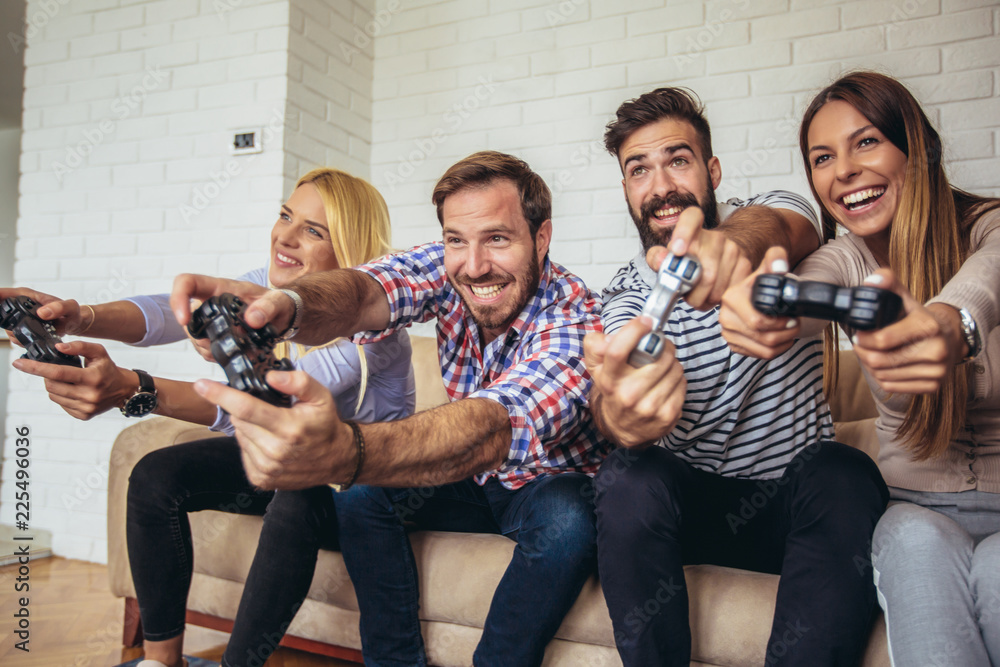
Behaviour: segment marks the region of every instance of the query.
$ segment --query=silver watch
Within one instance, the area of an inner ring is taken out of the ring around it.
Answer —
[[[292,322],[288,329],[279,336],[278,341],[286,341],[294,337],[298,332],[302,317],[303,309],[303,302],[299,294],[290,289],[280,289],[279,291],[291,298],[294,304],[294,312]]]
[[[982,346],[982,342],[976,322],[966,308],[960,308],[959,313],[961,321],[960,327],[963,338],[968,348],[968,355],[961,360],[964,362],[970,361],[980,354]]]

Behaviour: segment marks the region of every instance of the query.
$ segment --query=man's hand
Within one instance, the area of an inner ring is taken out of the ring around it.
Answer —
[[[669,249],[656,245],[647,252],[647,263],[657,272],[668,252],[678,256],[690,254],[698,258],[702,271],[698,284],[683,298],[694,308],[705,311],[712,309],[722,301],[723,294],[730,286],[743,280],[752,270],[752,263],[741,248],[721,231],[703,229],[704,215],[700,208],[690,207],[682,212],[672,234]]]
[[[265,379],[274,389],[297,397],[298,401],[290,408],[277,407],[219,383],[202,379],[195,383],[195,390],[205,399],[229,412],[242,452],[243,463],[248,479],[258,488],[291,490],[347,481],[354,469],[357,457],[352,429],[340,420],[333,397],[327,389],[303,371],[282,372],[270,371]]]
[[[596,422],[603,433],[621,446],[635,449],[648,446],[672,430],[680,418],[686,393],[686,382],[681,365],[676,359],[674,346],[667,340],[662,356],[654,363],[636,369],[628,364],[629,355],[643,336],[652,329],[648,318],[642,317],[633,320],[611,336],[592,332],[584,338],[585,363],[594,382],[590,402]]]
[[[17,358],[12,365],[19,370],[45,379],[45,387],[51,400],[62,407],[69,415],[81,420],[88,420],[122,404],[138,386],[138,378],[134,372],[117,367],[109,357],[105,348],[99,344],[77,341],[70,343],[60,343],[55,346],[60,351],[73,356],[79,355],[84,357],[84,369]]]
[[[867,332],[857,332],[853,338],[854,348],[859,360],[869,371],[884,392],[907,394],[927,394],[937,392],[944,378],[948,377],[966,352],[966,346],[960,330],[960,317],[957,310],[949,305],[937,303],[925,306],[916,301],[889,269],[881,269],[865,280],[865,284],[891,290],[902,298],[905,316],[895,323],[879,330]]]
[[[171,308],[178,322],[185,327],[190,320],[192,310],[191,299],[203,301],[213,296],[229,293],[236,295],[249,305],[243,316],[248,325],[255,329],[271,323],[277,333],[281,334],[288,329],[294,316],[295,305],[291,298],[281,292],[257,285],[253,283],[193,274],[181,274],[175,278],[170,301]]]
[[[769,273],[783,274],[788,272],[787,252],[781,247],[773,247],[768,250],[757,270],[739,283],[730,287],[724,294],[719,319],[723,336],[736,353],[763,359],[772,359],[789,349],[800,334],[800,322],[794,318],[768,316],[758,311],[752,304],[752,288],[758,275]]]

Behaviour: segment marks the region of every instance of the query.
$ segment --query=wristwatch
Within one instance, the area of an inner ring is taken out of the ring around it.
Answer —
[[[288,329],[278,336],[277,341],[281,342],[289,340],[297,334],[300,326],[303,315],[303,301],[300,295],[292,290],[287,288],[277,290],[287,296],[293,301],[294,307],[294,311],[292,321]]]
[[[139,376],[139,387],[132,396],[128,398],[120,409],[122,413],[125,417],[142,417],[151,413],[157,406],[157,394],[153,379],[147,372],[137,369],[132,369]]]
[[[977,324],[967,309],[959,308],[960,322],[960,329],[964,340],[968,348],[968,355],[962,359],[963,363],[971,360],[978,356],[981,351],[982,343]]]

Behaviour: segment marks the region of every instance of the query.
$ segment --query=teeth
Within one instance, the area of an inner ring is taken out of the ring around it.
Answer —
[[[276,255],[279,261],[286,263],[293,264],[297,264],[301,265],[301,263],[296,260],[284,255],[279,252]]]
[[[668,217],[674,215],[678,215],[683,209],[680,207],[670,207],[672,208],[662,209],[655,211],[655,216],[659,218]]]
[[[885,192],[885,187],[878,187],[876,188],[871,188],[850,194],[843,197],[843,200],[846,205],[853,205],[881,195]]]
[[[480,287],[469,285],[470,288],[474,295],[480,298],[490,298],[496,296],[503,290],[504,285],[493,285],[484,287]]]

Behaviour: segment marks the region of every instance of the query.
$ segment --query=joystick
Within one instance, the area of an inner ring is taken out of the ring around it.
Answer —
[[[895,322],[903,310],[901,297],[888,290],[868,286],[844,287],[817,281],[799,281],[795,276],[776,274],[762,274],[756,278],[752,293],[752,303],[757,310],[767,315],[782,317],[808,317],[834,321],[860,331],[876,330]]]
[[[291,397],[272,388],[264,380],[266,373],[272,370],[290,371],[295,369],[289,360],[274,358],[273,349],[277,341],[277,336],[270,324],[258,329],[250,328],[242,317],[247,305],[233,294],[223,294],[207,299],[193,313],[187,329],[195,339],[209,338],[212,356],[225,372],[230,386],[274,405],[286,407],[291,405]]]
[[[27,351],[20,357],[42,362],[83,368],[83,364],[78,357],[65,354],[55,349],[55,344],[63,342],[52,324],[39,318],[36,313],[38,305],[34,300],[26,296],[14,296],[0,301],[0,328],[11,331],[16,339]]]
[[[661,356],[664,346],[663,327],[680,297],[689,292],[697,283],[701,275],[701,265],[691,256],[676,256],[669,253],[660,266],[656,282],[642,310],[642,314],[651,317],[653,321],[653,330],[644,336],[629,356],[629,364],[637,368],[654,362]]]

